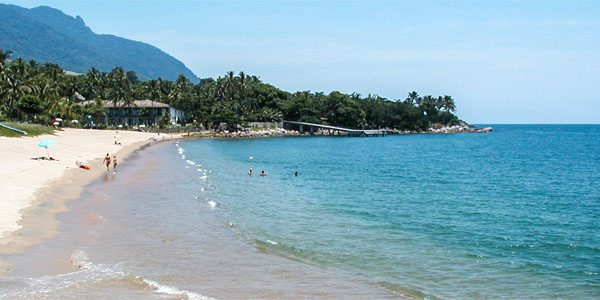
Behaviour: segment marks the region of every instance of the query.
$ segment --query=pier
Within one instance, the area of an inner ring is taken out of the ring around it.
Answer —
[[[309,123],[305,122],[289,121],[284,120],[282,121],[284,129],[293,129],[298,128],[298,133],[303,133],[307,132],[312,134],[317,132],[320,130],[328,133],[328,135],[341,135],[342,132],[347,134],[347,136],[352,137],[369,137],[382,136],[382,137],[386,135],[386,129],[352,129],[333,126],[317,124]]]

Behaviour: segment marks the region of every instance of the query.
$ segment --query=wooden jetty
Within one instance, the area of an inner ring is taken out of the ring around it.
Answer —
[[[319,130],[326,131],[330,135],[341,135],[342,132],[347,133],[347,136],[352,137],[361,137],[382,136],[382,137],[386,135],[386,129],[351,129],[333,126],[317,124],[310,123],[304,122],[290,121],[282,120],[283,127],[287,129],[294,129],[298,128],[298,132],[302,133],[307,132],[311,133],[311,134],[315,133]]]

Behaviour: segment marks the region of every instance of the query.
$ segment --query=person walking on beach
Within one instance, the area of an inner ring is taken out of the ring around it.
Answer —
[[[111,162],[111,158],[109,154],[110,153],[107,153],[103,161],[106,165],[107,171],[105,172],[109,173],[110,164]]]
[[[117,159],[115,154],[113,157],[113,174],[116,174],[117,166],[118,164]]]

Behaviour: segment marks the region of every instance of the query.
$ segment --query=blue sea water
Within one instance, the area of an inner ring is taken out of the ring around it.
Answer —
[[[599,299],[600,293],[600,125],[495,125],[492,133],[478,134],[400,135],[381,138],[299,137],[255,139],[202,139],[180,141],[182,158],[201,166],[205,173],[186,170],[190,176],[198,176],[206,186],[204,197],[233,229],[250,242],[285,256],[314,264],[346,270],[368,282],[415,298],[444,299]],[[255,175],[246,175],[250,167]],[[263,169],[268,175],[258,176]]]

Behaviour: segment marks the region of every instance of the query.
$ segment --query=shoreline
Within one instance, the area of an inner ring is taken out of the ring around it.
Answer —
[[[29,247],[40,243],[55,236],[58,223],[55,215],[66,210],[65,203],[70,200],[76,199],[88,184],[105,173],[102,161],[105,153],[118,156],[120,168],[126,163],[127,157],[132,153],[156,141],[151,139],[153,133],[76,129],[68,128],[51,135],[20,138],[2,138],[0,149],[9,154],[2,159],[4,178],[0,178],[3,194],[9,199],[3,203],[4,208],[1,215],[3,221],[0,225],[0,256],[24,252]],[[50,156],[58,157],[59,161],[35,160],[31,158],[31,154],[41,154],[43,149],[37,146],[38,140],[53,139],[57,141],[57,146],[50,148]],[[92,170],[85,170],[74,165],[76,160],[88,162]],[[115,145],[113,135],[122,135],[122,145]],[[0,274],[7,271],[5,264],[0,261]],[[171,135],[167,140],[181,138],[181,135]]]
[[[300,137],[313,136],[331,136],[348,137],[347,133],[331,134],[324,130],[318,130],[314,132],[305,132],[301,133],[297,131],[278,128],[275,129],[268,129],[253,131],[244,131],[228,132],[230,131],[218,132],[207,131],[203,132],[191,132],[185,133],[185,137],[194,138],[252,138],[275,137],[285,137],[296,136]],[[435,126],[424,131],[422,130],[408,130],[386,129],[386,135],[404,135],[427,134],[444,134],[467,133],[485,133],[492,132],[494,128],[490,127],[478,128],[465,123],[465,124],[450,126]]]
[[[4,282],[20,282],[21,278],[41,278],[51,282],[48,288],[31,286],[31,292],[56,289],[57,293],[71,293],[62,290],[64,279],[82,284],[83,288],[73,293],[80,295],[101,289],[103,294],[138,295],[135,299],[158,299],[163,293],[160,287],[168,287],[178,295],[188,293],[212,299],[235,299],[271,297],[282,299],[315,298],[328,299],[327,295],[344,295],[342,299],[354,299],[348,289],[362,295],[376,295],[373,299],[404,299],[391,290],[381,287],[350,271],[316,264],[291,257],[255,243],[240,236],[238,232],[227,226],[220,213],[193,196],[201,194],[198,186],[173,194],[167,187],[163,189],[169,197],[157,197],[151,201],[145,201],[162,192],[148,187],[155,187],[178,174],[186,178],[193,177],[197,172],[193,169],[185,171],[180,170],[189,164],[174,153],[175,140],[167,143],[148,144],[132,152],[127,160],[129,164],[113,180],[103,175],[86,185],[78,199],[63,203],[69,210],[56,216],[59,225],[56,236],[20,253],[4,257],[11,265]],[[213,279],[210,283],[196,281],[198,269],[185,267],[191,253],[202,254],[194,257],[195,265]],[[197,229],[192,240],[187,240],[174,230],[180,230],[181,226],[190,226],[183,232],[192,232],[192,227]],[[161,225],[149,231],[146,225],[154,224],[156,216],[173,222],[159,221]],[[194,217],[183,225],[176,221],[184,216]],[[230,282],[237,282],[245,288],[229,289]],[[101,283],[105,277],[116,285]],[[195,182],[204,187],[205,182],[197,178]],[[137,217],[128,218],[134,208]],[[163,210],[166,202],[171,204],[168,210]],[[188,204],[193,204],[196,209],[190,210]],[[273,282],[277,282],[276,288],[268,285]],[[172,203],[173,197],[182,200]],[[123,274],[115,276],[115,269]],[[300,283],[307,289],[298,289]],[[17,288],[14,295],[21,295]],[[145,225],[139,228],[141,219]],[[139,252],[145,253],[140,260]],[[162,271],[155,273],[157,266]],[[172,275],[164,277],[165,272]]]
[[[35,242],[31,241],[27,242],[25,237],[31,238],[31,231],[27,227],[36,222],[31,216],[42,204],[46,205],[46,211],[36,213],[36,215],[55,215],[65,210],[64,203],[70,199],[77,197],[88,183],[104,174],[103,157],[102,153],[107,152],[118,156],[120,165],[132,152],[154,142],[177,139],[212,138],[243,138],[327,136],[324,132],[304,133],[280,128],[246,132],[201,132],[179,133],[172,134],[164,133],[162,139],[156,139],[156,133],[147,132],[79,129],[66,128],[51,135],[43,135],[35,137],[13,138],[6,138],[0,137],[1,141],[21,141],[16,144],[25,144],[29,147],[34,147],[38,140],[53,138],[60,141],[59,137],[84,132],[89,136],[101,135],[106,147],[94,152],[98,154],[90,158],[83,155],[77,155],[81,160],[89,163],[91,170],[87,171],[77,167],[74,162],[58,162],[62,170],[54,169],[58,173],[50,174],[46,172],[41,180],[37,179],[32,182],[27,181],[26,188],[13,188],[8,191],[8,197],[15,197],[19,199],[3,204],[10,206],[1,216],[3,220],[0,224],[0,255],[10,254],[35,244],[41,240],[55,236],[53,231],[57,224],[53,224],[40,235]],[[4,179],[4,190],[20,177],[27,178],[33,171],[30,163],[27,167],[20,166],[15,169],[0,170],[12,180]],[[461,127],[457,130],[449,130],[445,127],[437,130],[421,131],[399,132],[390,131],[389,135],[424,134],[462,133],[475,133],[488,132],[492,130],[482,131],[478,128],[472,127],[473,131],[466,131]],[[123,145],[115,152],[111,152],[116,145],[111,144],[113,134],[121,134],[130,138],[136,136],[132,142],[123,140]],[[40,160],[34,167],[46,167],[57,162]],[[26,156],[34,152],[41,154],[43,150],[36,149],[22,154]],[[16,160],[8,155],[2,162],[10,161],[14,165]],[[5,145],[0,144],[0,150],[10,153],[16,149],[2,149]],[[50,147],[55,156],[60,157],[61,153]],[[13,177],[18,173],[31,173],[19,176]],[[69,192],[60,197],[55,196],[64,192]],[[53,201],[45,198],[61,198]],[[23,145],[14,148],[23,148]],[[71,157],[63,160],[73,159]],[[347,136],[343,134],[338,136]]]
[[[56,215],[69,210],[66,206],[69,201],[77,199],[85,188],[88,185],[94,180],[100,178],[105,172],[102,168],[102,158],[97,158],[90,164],[93,169],[93,171],[83,173],[74,168],[67,171],[59,177],[53,179],[45,186],[37,190],[34,194],[33,199],[28,206],[23,208],[19,212],[21,218],[17,223],[21,226],[17,230],[5,233],[0,249],[0,276],[10,272],[10,265],[6,263],[2,260],[2,256],[25,253],[30,247],[38,245],[42,243],[46,240],[54,238],[58,233],[57,229],[60,223]],[[115,154],[125,160],[131,154],[136,151],[150,145],[151,141],[141,141],[123,148]]]

